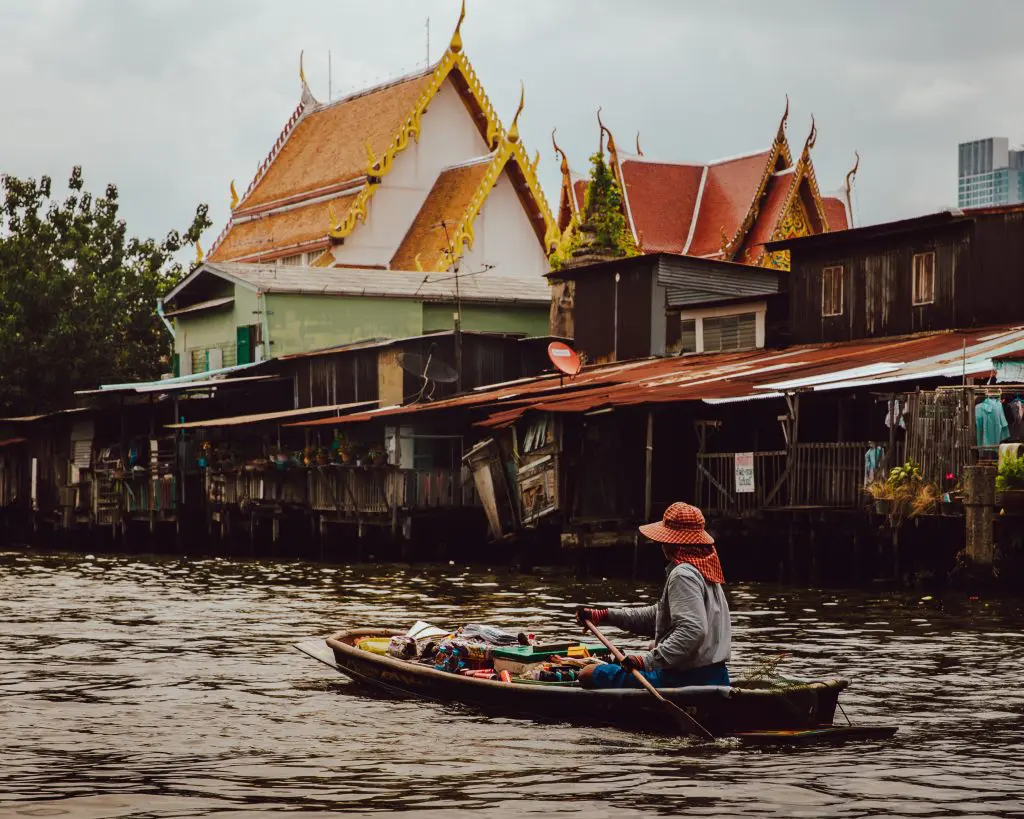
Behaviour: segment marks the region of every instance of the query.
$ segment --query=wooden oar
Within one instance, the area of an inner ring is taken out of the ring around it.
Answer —
[[[678,726],[682,734],[687,735],[695,734],[708,739],[714,739],[713,735],[693,717],[676,705],[662,696],[658,690],[637,669],[631,669],[633,675],[641,686],[656,698],[666,712]],[[584,619],[583,623],[584,627],[605,646],[620,663],[624,662],[625,658],[622,652],[607,639],[603,634],[591,621]]]

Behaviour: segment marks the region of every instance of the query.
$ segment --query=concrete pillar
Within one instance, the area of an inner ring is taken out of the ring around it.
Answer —
[[[974,466],[965,467],[963,476],[966,534],[965,540],[967,556],[975,565],[990,567],[993,562],[994,551],[993,524],[995,497],[995,481],[998,467],[993,463],[981,463]]]

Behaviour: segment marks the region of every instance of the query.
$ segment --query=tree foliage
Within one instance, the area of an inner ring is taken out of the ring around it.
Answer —
[[[570,228],[572,235],[566,245],[550,259],[551,267],[556,270],[563,266],[572,256],[588,255],[611,256],[636,256],[638,251],[626,223],[623,206],[623,197],[621,189],[604,157],[600,150],[590,157],[591,166],[590,179],[587,187],[581,221]]]
[[[210,226],[206,205],[198,205],[192,224],[183,233],[173,229],[162,241],[130,237],[119,211],[117,186],[109,184],[101,198],[86,191],[80,166],[74,168],[68,183],[69,193],[62,202],[51,196],[51,178],[21,179],[11,176],[0,176],[0,410],[4,415],[43,412],[73,405],[75,390],[92,388],[99,384],[156,378],[166,369],[170,337],[155,311],[157,298],[167,293],[186,272],[172,256],[184,246],[196,243],[203,230]]]

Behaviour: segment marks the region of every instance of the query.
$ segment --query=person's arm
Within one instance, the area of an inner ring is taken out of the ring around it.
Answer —
[[[608,610],[607,622],[617,627],[638,635],[647,636],[654,636],[656,629],[658,603],[645,606],[620,608]]]
[[[689,571],[674,571],[668,578],[667,598],[670,606],[671,620],[669,630],[665,637],[644,659],[645,669],[650,670],[664,668],[683,667],[704,641],[708,631],[708,622],[702,581]]]

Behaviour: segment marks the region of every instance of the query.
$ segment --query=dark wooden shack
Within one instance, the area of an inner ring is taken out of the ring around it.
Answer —
[[[769,250],[788,250],[792,256],[789,286],[791,340],[796,343],[841,341],[958,328],[975,327],[1018,321],[1024,313],[1024,280],[1019,273],[1024,262],[1024,205],[963,211],[952,210],[905,220],[815,236],[791,239],[771,244]]]
[[[591,362],[618,361],[706,349],[704,343],[687,350],[684,339],[695,334],[695,317],[707,313],[718,322],[722,317],[749,316],[751,331],[746,335],[733,333],[736,339],[714,349],[731,349],[785,343],[787,301],[784,293],[785,279],[778,271],[744,265],[669,254],[650,254],[557,271],[549,275],[553,280],[572,283],[572,321],[575,347]],[[754,332],[754,313],[758,330]]]

